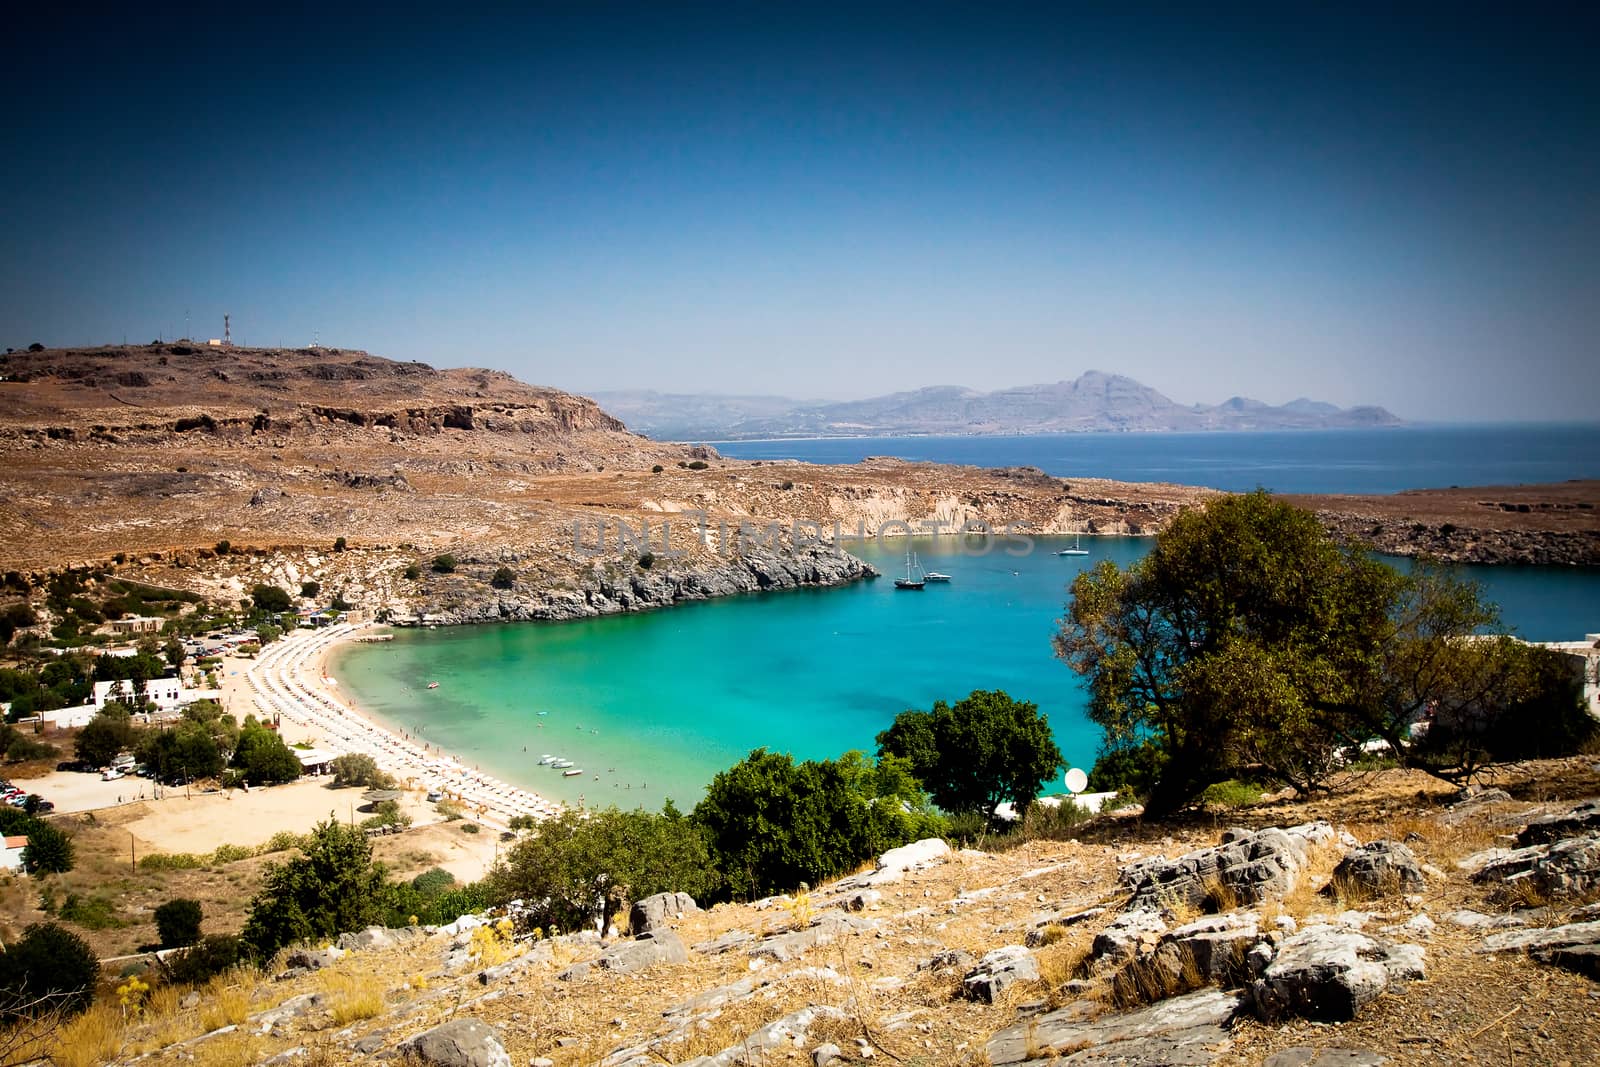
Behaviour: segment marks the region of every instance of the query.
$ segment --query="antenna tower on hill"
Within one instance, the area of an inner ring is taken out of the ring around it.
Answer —
[[[225,312],[224,319],[224,329],[223,346],[231,346],[230,321],[230,315]]]

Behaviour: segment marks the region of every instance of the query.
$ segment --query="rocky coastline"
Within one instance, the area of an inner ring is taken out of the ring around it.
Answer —
[[[438,584],[412,600],[413,614],[392,616],[396,624],[461,625],[522,621],[562,621],[669,607],[681,603],[742,594],[811,587],[839,586],[878,577],[878,570],[832,544],[819,543],[790,549],[747,550],[735,556],[653,562],[647,569],[634,560],[604,560],[548,583],[523,589],[499,590],[470,579]]]

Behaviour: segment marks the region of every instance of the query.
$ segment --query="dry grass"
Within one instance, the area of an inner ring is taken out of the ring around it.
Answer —
[[[238,1025],[248,1018],[254,984],[246,984],[247,978],[234,972],[212,978],[202,990],[203,1000],[198,1013],[204,1033],[229,1025]]]
[[[238,1032],[234,1032],[201,1042],[193,1047],[193,1063],[198,1067],[252,1067],[263,1058],[264,1042],[254,1036]]]
[[[122,1046],[125,1024],[122,1008],[108,1003],[98,1003],[73,1018],[62,1026],[56,1034],[49,1055],[54,1067],[97,1067],[114,1059]]]
[[[334,1025],[341,1027],[382,1014],[384,1007],[384,989],[376,978],[356,974],[344,969],[327,969],[318,973],[319,984],[327,999],[327,1006]]]

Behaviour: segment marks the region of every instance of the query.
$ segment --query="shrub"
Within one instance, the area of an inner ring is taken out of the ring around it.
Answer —
[[[704,470],[708,468],[709,464],[705,461],[697,459],[688,463],[687,468],[691,470]]]
[[[286,590],[275,586],[262,584],[254,586],[251,592],[251,600],[256,610],[265,612],[278,613],[290,611],[293,606],[292,599]]]
[[[412,881],[411,885],[420,895],[427,899],[436,898],[455,884],[455,877],[449,872],[441,868],[435,867],[416,876]]]
[[[458,565],[457,558],[450,554],[442,554],[434,557],[431,565],[434,572],[447,574],[455,571]]]
[[[82,938],[54,923],[31,924],[19,939],[0,954],[0,994],[9,1004],[25,1004],[47,998],[71,1015],[83,1010],[92,1002],[100,969],[96,954]]]
[[[184,984],[200,984],[238,964],[241,956],[241,942],[239,937],[231,935],[211,935],[204,938],[182,952],[176,953],[166,959],[166,968],[173,982]]]
[[[320,583],[316,581],[305,581],[301,583],[300,594],[301,598],[315,598],[320,594],[321,588]]]
[[[334,774],[333,783],[334,787],[377,787],[374,779],[382,773],[373,758],[365,754],[351,753],[336,757],[331,764]]]
[[[41,343],[37,342],[33,342],[28,347],[28,351],[34,353],[45,351],[45,346]]]
[[[417,580],[420,576],[420,570],[416,564],[412,563],[407,566],[403,575],[406,580]]]
[[[342,552],[346,550],[347,546],[347,540],[345,536],[340,536],[335,539],[333,547],[333,552]]]
[[[361,830],[330,821],[316,825],[306,844],[304,855],[280,864],[269,864],[262,888],[252,901],[242,938],[259,960],[269,958],[284,946],[303,939],[330,936],[363,928],[382,918],[383,872],[372,861],[371,843]]]
[[[658,474],[664,472],[664,467],[660,464],[654,464],[651,470],[653,474]]]
[[[652,552],[646,551],[639,556],[637,561],[640,568],[648,570],[652,568],[656,558]]]
[[[214,547],[215,553],[220,556],[225,556],[229,554],[231,550],[231,544],[227,539],[218,541]]]
[[[514,586],[516,578],[515,572],[506,566],[501,566],[495,572],[491,580],[491,586],[500,589],[510,589]]]
[[[58,913],[60,918],[87,929],[99,930],[119,927],[124,924],[117,915],[115,905],[107,897],[100,895],[83,896],[69,892]]]
[[[201,938],[202,908],[198,901],[185,898],[174,898],[156,908],[154,915],[161,947],[167,948],[194,946]]]
[[[1258,784],[1238,779],[1231,779],[1212,784],[1202,791],[1201,800],[1205,805],[1222,808],[1236,808],[1250,806],[1260,802],[1263,788]]]

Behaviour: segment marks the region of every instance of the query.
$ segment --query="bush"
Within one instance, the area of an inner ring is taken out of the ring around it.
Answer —
[[[60,918],[87,929],[97,930],[120,927],[123,923],[117,914],[115,906],[111,900],[101,895],[82,896],[76,893],[69,893],[58,912]]]
[[[646,551],[639,556],[637,561],[640,568],[648,570],[652,568],[656,558],[652,552]]]
[[[697,459],[688,463],[687,468],[691,470],[704,470],[708,468],[709,464],[705,461]]]
[[[441,868],[435,867],[416,876],[410,884],[425,899],[434,899],[455,885],[456,879],[451,873]]]
[[[510,589],[514,586],[516,578],[515,572],[506,566],[501,566],[495,572],[491,580],[491,585],[498,589]]]
[[[408,580],[417,580],[420,576],[420,569],[414,562],[406,567],[403,577]]]
[[[60,1006],[66,1013],[73,1014],[87,1008],[93,999],[100,968],[96,954],[82,938],[54,923],[40,923],[29,926],[18,940],[0,953],[0,994],[7,1004],[23,1005],[49,998],[49,1007]]]
[[[231,550],[231,543],[225,539],[217,542],[213,549],[218,556],[225,556],[229,554]]]
[[[363,754],[351,753],[336,757],[331,764],[334,773],[333,786],[338,787],[378,787],[377,778],[382,774],[372,756]]]
[[[41,343],[37,342],[33,342],[28,347],[28,351],[34,353],[45,351],[45,346]]]
[[[438,573],[453,573],[458,565],[458,560],[451,554],[441,554],[434,558],[431,565],[433,570]]]
[[[254,586],[251,592],[251,600],[256,610],[276,614],[290,611],[294,605],[288,591],[278,587],[263,584]]]
[[[343,536],[338,536],[335,541],[333,547],[333,552],[344,552],[347,547],[347,539]]]
[[[316,581],[305,581],[301,583],[300,592],[300,597],[309,599],[315,598],[320,594],[321,588],[320,583]]]
[[[382,919],[383,873],[372,861],[371,843],[361,830],[330,821],[316,825],[306,843],[304,855],[280,864],[268,864],[262,889],[253,898],[241,938],[258,959],[267,959],[285,946],[304,939],[334,936],[342,932],[359,930]]]
[[[1200,798],[1203,803],[1208,806],[1228,809],[1245,807],[1260,803],[1263,789],[1259,784],[1239,779],[1230,779],[1225,781],[1214,783],[1202,791]]]
[[[240,963],[242,943],[240,937],[229,935],[212,935],[204,938],[185,950],[167,958],[165,966],[172,981],[178,984],[198,985]]]
[[[658,474],[664,472],[664,467],[660,464],[655,464],[651,469],[653,474]]]

